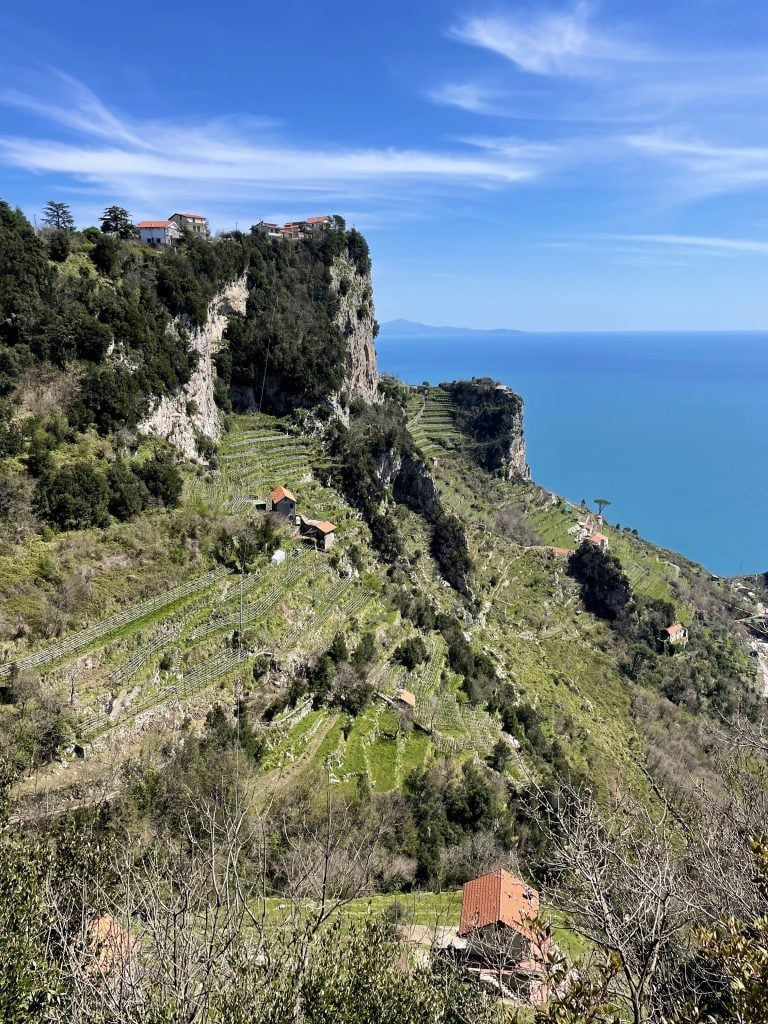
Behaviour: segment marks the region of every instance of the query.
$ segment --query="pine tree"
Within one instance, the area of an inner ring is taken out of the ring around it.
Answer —
[[[59,230],[66,230],[70,231],[75,229],[75,222],[70,208],[68,204],[62,202],[48,201],[43,212],[43,224],[47,227]]]
[[[114,205],[105,209],[101,221],[101,229],[103,233],[114,235],[123,239],[131,237],[134,232],[134,226],[131,222],[130,215],[127,210],[118,206]]]

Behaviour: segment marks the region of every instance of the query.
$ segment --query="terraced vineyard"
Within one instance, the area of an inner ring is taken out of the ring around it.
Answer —
[[[250,502],[266,500],[271,489],[280,484],[292,487],[312,479],[312,468],[320,459],[320,452],[314,439],[304,435],[297,435],[280,428],[280,422],[265,416],[238,417],[236,427],[221,439],[218,456],[218,469],[195,478],[188,484],[188,496],[191,501],[202,501],[207,507],[221,511],[237,512],[247,508]]]
[[[408,404],[408,427],[413,438],[427,459],[460,448],[462,441],[461,435],[454,425],[453,408],[448,394],[440,388],[429,388],[423,394],[420,390],[411,395]]]
[[[15,666],[20,671],[45,668],[67,658],[71,658],[103,643],[121,631],[135,626],[159,612],[167,611],[180,602],[209,589],[230,572],[227,568],[219,567],[152,598],[127,607],[116,614],[68,636],[57,642],[15,660]],[[10,675],[14,662],[10,661],[0,665],[0,677]]]

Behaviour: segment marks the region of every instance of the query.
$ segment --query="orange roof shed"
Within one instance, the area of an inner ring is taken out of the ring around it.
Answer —
[[[458,935],[463,936],[474,930],[500,924],[513,929],[530,939],[531,934],[528,922],[539,914],[539,894],[521,879],[502,868],[468,882],[463,886],[462,909]]]

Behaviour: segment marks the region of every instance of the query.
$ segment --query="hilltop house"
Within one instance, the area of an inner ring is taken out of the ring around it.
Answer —
[[[292,519],[295,515],[297,503],[296,497],[288,490],[284,486],[279,486],[270,492],[272,511],[277,514]]]
[[[282,229],[276,223],[266,222],[262,220],[255,225],[256,232],[266,235],[269,237],[278,238],[282,237]]]
[[[297,222],[288,222],[281,228],[281,234],[283,238],[291,240],[298,240],[306,235],[306,222],[302,221]]]
[[[595,532],[585,538],[587,541],[597,546],[603,551],[607,551],[609,547],[609,542],[607,537],[599,532]]]
[[[322,233],[328,230],[332,227],[332,218],[329,216],[317,216],[307,218],[306,223],[306,229],[309,233],[316,234]]]
[[[311,519],[299,516],[299,528],[300,536],[313,542],[320,549],[326,551],[330,550],[333,546],[335,539],[335,534],[336,526],[330,522]]]
[[[542,1004],[548,996],[546,972],[551,943],[549,938],[534,928],[533,923],[539,912],[539,896],[536,890],[506,870],[500,869],[472,880],[464,885],[458,936],[466,940],[466,968],[471,975],[503,992],[517,992],[524,995],[533,1004]]]
[[[662,630],[661,635],[661,639],[662,643],[670,645],[680,645],[685,646],[688,641],[688,629],[678,622]]]
[[[150,220],[140,222],[137,226],[140,239],[143,243],[153,246],[166,246],[179,239],[182,233],[178,225],[172,220]]]
[[[174,213],[169,219],[175,223],[181,232],[188,231],[194,235],[207,240],[210,236],[209,224],[207,218],[201,215],[193,213]]]
[[[273,238],[280,238],[295,241],[311,235],[317,235],[332,229],[334,225],[334,220],[330,215],[308,217],[301,221],[288,222],[281,226],[271,222],[260,221],[254,226],[257,232]]]

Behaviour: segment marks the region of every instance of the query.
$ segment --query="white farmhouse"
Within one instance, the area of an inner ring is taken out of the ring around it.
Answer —
[[[138,224],[139,238],[144,243],[153,246],[166,246],[180,238],[182,233],[178,225],[170,220],[156,220],[154,221],[143,221]]]

